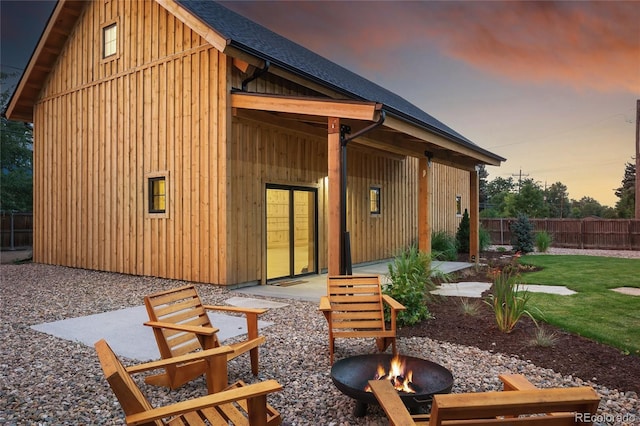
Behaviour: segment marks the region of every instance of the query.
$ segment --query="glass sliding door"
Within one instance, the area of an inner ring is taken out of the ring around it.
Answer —
[[[316,188],[293,187],[278,185],[267,185],[266,194],[266,229],[267,241],[266,248],[267,280],[279,278],[292,277],[317,272],[317,192]]]

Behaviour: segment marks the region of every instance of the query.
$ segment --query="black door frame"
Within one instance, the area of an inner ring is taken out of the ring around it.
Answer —
[[[265,217],[264,215],[265,236],[267,231],[267,217],[266,213],[267,199],[266,195],[268,190],[272,189],[289,191],[289,231],[290,235],[289,242],[289,275],[278,277],[268,278],[268,271],[264,271],[267,282],[287,278],[291,278],[314,274],[318,274],[318,250],[318,216],[319,212],[318,199],[318,188],[311,186],[288,185],[282,184],[271,184],[267,183],[265,187]],[[294,255],[295,249],[295,237],[294,233],[295,229],[294,216],[294,191],[311,192],[314,197],[314,209],[313,213],[314,223],[313,235],[314,241],[314,260],[313,271],[297,274],[294,273],[295,259]],[[265,257],[265,267],[268,268],[268,261],[267,238],[265,238],[265,245],[264,249]]]

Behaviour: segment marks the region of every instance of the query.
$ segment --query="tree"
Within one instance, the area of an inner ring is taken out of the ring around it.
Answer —
[[[3,113],[0,122],[0,210],[31,211],[33,198],[32,175],[32,168],[33,154],[32,150],[33,140],[31,127],[23,123],[8,120]],[[4,112],[10,97],[9,91],[5,90],[0,96],[0,107]],[[8,76],[0,73],[0,81],[4,82]]]
[[[545,192],[546,202],[548,210],[548,217],[555,218],[564,218],[569,217],[571,209],[570,202],[568,196],[567,187],[560,182],[553,183]]]
[[[596,200],[590,197],[585,196],[578,200],[572,200],[571,217],[576,218],[583,218],[593,216],[605,218],[614,218],[615,215],[611,208],[602,205]]]
[[[530,217],[547,217],[548,211],[547,207],[544,202],[544,192],[540,185],[535,182],[531,179],[527,179],[522,182],[519,193],[510,193],[505,199],[504,208],[504,212],[507,217],[516,217],[522,215],[526,215]]]
[[[481,211],[487,208],[487,203],[488,199],[487,192],[487,178],[489,174],[486,169],[485,165],[481,164],[478,168],[479,188],[479,210]]]
[[[503,215],[505,204],[505,198],[515,190],[515,185],[511,177],[505,179],[501,177],[496,177],[495,179],[487,183],[486,188],[486,193],[487,199],[485,208],[481,213],[481,217],[498,217]]]
[[[625,163],[625,169],[624,176],[621,183],[621,186],[615,190],[615,194],[619,199],[615,206],[618,218],[633,218],[635,215],[635,185],[636,175],[635,164],[629,163]]]
[[[510,225],[511,235],[511,243],[515,251],[518,251],[524,254],[534,251],[534,228],[526,215],[520,214],[515,222]]]
[[[456,240],[458,251],[461,253],[469,253],[470,247],[470,219],[467,208],[465,209],[460,223],[458,229],[456,233]]]

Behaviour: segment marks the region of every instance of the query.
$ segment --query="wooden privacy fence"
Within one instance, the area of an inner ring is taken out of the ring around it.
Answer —
[[[552,247],[588,249],[636,250],[640,250],[640,220],[630,219],[529,219],[534,228],[534,232],[547,231],[552,237]],[[489,231],[492,244],[510,244],[511,238],[510,224],[517,220],[513,218],[481,218],[480,223],[483,228]]]
[[[0,214],[0,248],[12,250],[16,248],[25,247],[31,247],[33,243],[33,216],[31,212],[5,212],[3,210]]]

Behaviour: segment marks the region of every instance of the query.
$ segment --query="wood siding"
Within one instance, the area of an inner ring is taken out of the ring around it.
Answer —
[[[316,137],[282,128],[243,119],[233,119],[232,144],[229,148],[229,210],[233,221],[228,222],[229,282],[264,281],[264,249],[266,245],[265,220],[265,184],[280,184],[318,188],[319,207],[319,268],[327,268],[327,233],[326,220],[330,206],[327,202],[327,154],[326,139]],[[418,159],[409,157],[402,159],[371,149],[354,147],[348,149],[347,227],[351,237],[352,260],[354,264],[389,258],[417,239],[417,195]],[[431,213],[440,221],[432,223],[435,230],[449,226],[448,232],[455,233],[460,220],[455,213],[455,194],[463,194],[463,210],[469,193],[468,172],[433,163],[432,170],[437,171],[433,193],[438,194],[440,206]],[[381,215],[372,215],[369,211],[369,190],[371,186],[381,187]],[[450,183],[436,180],[457,178]]]
[[[39,262],[102,270],[217,283],[226,281],[225,237],[226,207],[225,145],[217,143],[227,137],[227,59],[154,2],[116,1],[89,2],[47,82],[35,108],[34,201],[34,259]],[[144,197],[147,173],[167,172],[169,186],[169,210],[166,218],[153,218],[146,213],[147,204]],[[118,24],[118,52],[113,59],[103,60],[100,55],[102,27],[112,21]]]
[[[430,181],[432,203],[430,207],[431,226],[434,231],[444,231],[452,235],[455,235],[462,217],[456,214],[456,195],[461,196],[461,213],[470,208],[470,182],[469,173],[470,172],[434,162],[431,166],[432,174]]]
[[[265,279],[265,184],[311,186],[318,189],[319,269],[327,268],[327,166],[327,138],[299,130],[231,116],[228,100],[231,87],[240,87],[244,75],[232,65],[232,59],[219,52],[153,1],[89,1],[50,75],[34,108],[34,260],[38,262],[131,274],[156,276],[225,285],[261,281]],[[348,148],[348,225],[354,264],[388,258],[417,238],[418,160],[355,145]],[[459,219],[455,214],[455,194],[462,194],[463,208],[468,205],[468,173],[433,163],[431,228],[455,232]],[[319,95],[310,89],[271,75],[249,84],[249,90],[284,95]],[[153,216],[147,212],[146,189],[148,176],[167,176],[167,214]],[[102,60],[102,27],[117,23],[117,55]],[[369,187],[381,187],[381,215],[369,214]]]

